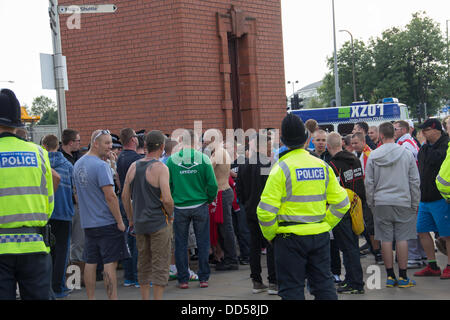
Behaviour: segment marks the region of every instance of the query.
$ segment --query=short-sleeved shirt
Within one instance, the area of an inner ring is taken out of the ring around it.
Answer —
[[[114,186],[113,178],[110,167],[108,163],[95,156],[85,155],[75,163],[73,175],[77,193],[80,213],[81,224],[82,228],[92,228],[115,224],[116,221],[109,209],[103,192],[102,187],[110,185]]]
[[[119,176],[119,180],[121,185],[122,191],[124,188],[124,184],[127,172],[132,163],[143,158],[143,156],[132,150],[123,150],[120,154],[117,160],[117,172]]]

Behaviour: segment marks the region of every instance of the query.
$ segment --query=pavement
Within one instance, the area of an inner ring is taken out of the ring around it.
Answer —
[[[384,265],[376,265],[373,255],[368,255],[361,258],[365,284],[365,294],[354,295],[344,294],[338,294],[338,300],[450,300],[450,280],[442,280],[438,277],[416,277],[412,274],[421,269],[408,269],[408,276],[416,281],[417,286],[409,288],[385,288],[386,274]],[[177,281],[170,281],[164,293],[164,300],[199,300],[203,301],[220,300],[280,300],[279,296],[265,293],[253,294],[249,265],[239,267],[239,270],[229,271],[215,271],[214,265],[211,265],[211,274],[208,288],[199,288],[199,282],[189,282],[189,289],[177,289]],[[140,289],[135,287],[123,287],[123,270],[118,270],[118,294],[119,300],[141,300]],[[74,290],[68,297],[58,300],[87,300],[86,291],[83,287],[79,290]],[[96,300],[107,300],[103,281],[97,281],[96,286]],[[443,269],[447,262],[447,257],[439,252],[436,253],[438,265]],[[262,273],[263,279],[267,279],[266,257],[262,255]],[[313,296],[306,292],[306,300],[314,300]],[[398,267],[395,262],[394,271],[398,277]],[[195,262],[191,263],[191,269],[196,270]],[[345,270],[343,266],[341,278],[344,278]]]

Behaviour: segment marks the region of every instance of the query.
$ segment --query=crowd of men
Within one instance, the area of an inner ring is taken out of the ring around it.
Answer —
[[[92,132],[88,147],[82,149],[79,131],[64,129],[60,143],[55,135],[46,135],[39,146],[20,138],[20,106],[12,90],[2,90],[0,99],[0,299],[16,299],[16,285],[22,299],[46,299],[66,297],[71,292],[66,285],[66,269],[71,264],[80,268],[88,299],[95,299],[96,281],[103,278],[108,298],[117,300],[117,285],[140,287],[142,299],[150,299],[152,287],[154,299],[161,299],[170,279],[176,279],[179,289],[187,289],[194,283],[207,289],[213,264],[217,271],[233,272],[241,265],[250,265],[253,293],[277,294],[284,299],[304,299],[305,279],[309,291],[318,299],[337,299],[337,293],[365,294],[360,257],[370,252],[378,264],[384,264],[387,272],[386,287],[415,287],[415,280],[406,273],[409,268],[424,268],[414,273],[415,277],[435,276],[450,280],[449,162],[448,152],[450,120],[427,119],[420,127],[417,138],[413,123],[404,121],[388,122],[370,127],[364,122],[355,124],[352,133],[345,136],[322,130],[312,118],[305,123],[292,114],[287,115],[281,125],[281,148],[274,149],[273,130],[266,130],[250,137],[241,148],[235,143],[225,144],[217,138],[222,134],[217,129],[209,129],[200,136],[190,129],[182,136],[170,137],[155,129],[147,133],[124,127],[117,136],[101,129]],[[361,247],[352,216],[358,209],[357,204],[361,207],[366,244]],[[448,264],[441,269],[435,257],[435,239],[437,247],[449,258]],[[261,256],[264,249],[267,253],[268,285],[262,279]],[[124,284],[117,284],[117,264],[124,269]],[[198,259],[196,271],[190,269],[191,259]],[[341,251],[346,279],[341,279]],[[398,278],[394,269],[394,258],[398,263]]]

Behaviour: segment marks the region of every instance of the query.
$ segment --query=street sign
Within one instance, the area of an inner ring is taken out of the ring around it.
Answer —
[[[113,4],[103,4],[101,5],[80,5],[62,6],[58,6],[58,13],[61,14],[72,14],[76,13],[80,14],[89,13],[112,13],[116,11],[117,10],[117,6]]]
[[[442,111],[443,112],[445,113],[448,112],[448,107],[447,106],[443,108]]]

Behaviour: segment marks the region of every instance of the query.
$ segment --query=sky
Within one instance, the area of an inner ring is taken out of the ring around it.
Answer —
[[[53,50],[48,14],[48,0],[0,0],[0,88],[10,88],[15,92],[21,104],[31,106],[34,97],[45,95],[56,101],[55,90],[42,90],[39,53],[51,54]],[[281,0],[282,12],[284,60],[286,81],[298,81],[294,89],[297,90],[311,83],[322,80],[327,71],[326,61],[333,53],[332,0]],[[382,31],[394,27],[404,27],[411,19],[413,12],[426,11],[427,15],[440,24],[445,38],[446,20],[450,20],[450,0],[335,0],[336,36],[338,50],[351,37],[346,33],[337,31],[344,29],[349,30],[355,38],[364,41],[381,36]],[[292,84],[286,84],[286,95],[292,95]],[[114,0],[104,1],[113,4]],[[8,83],[4,81],[14,81],[14,83]],[[77,5],[77,0],[72,2]]]

